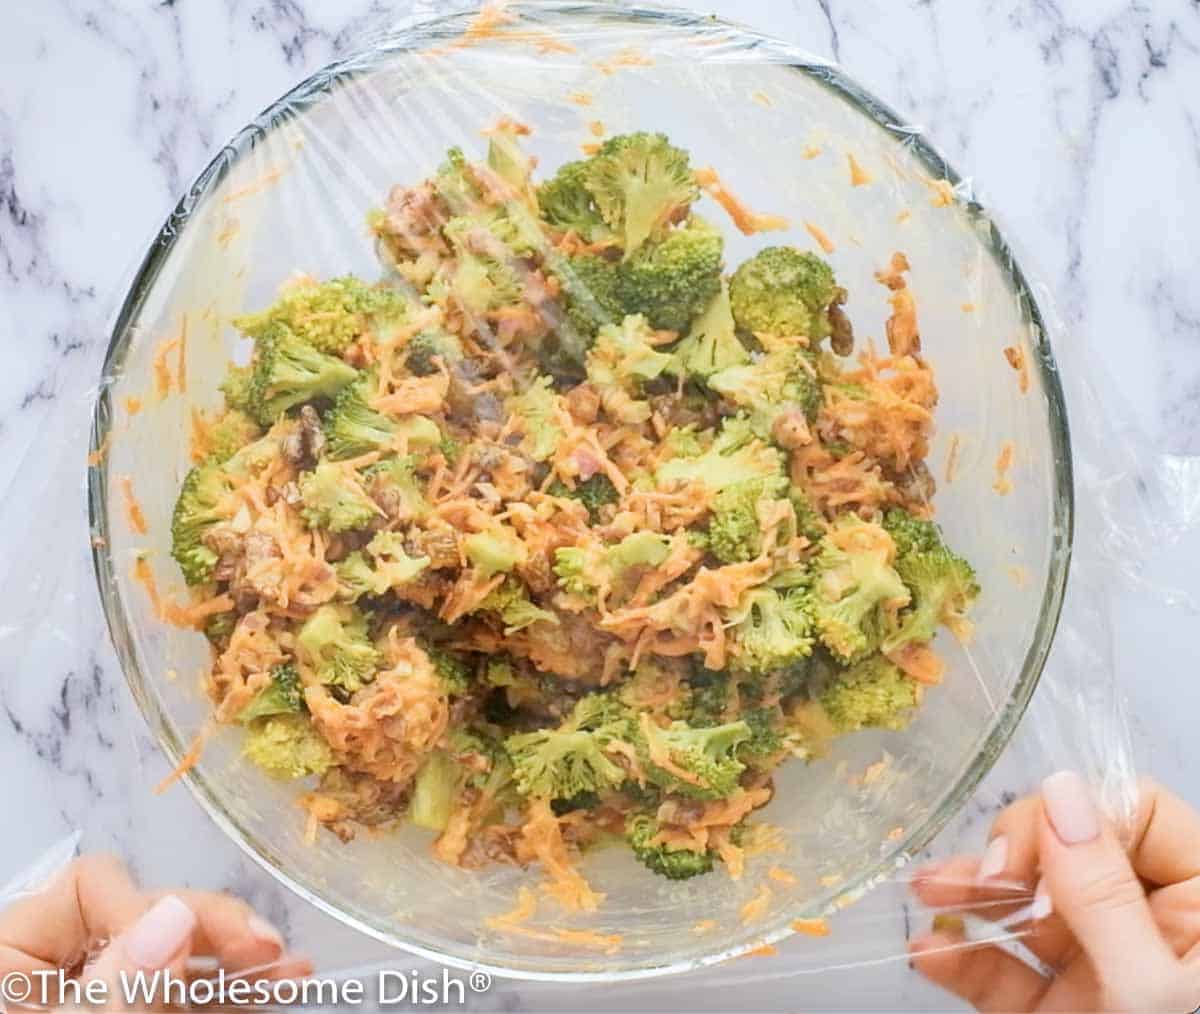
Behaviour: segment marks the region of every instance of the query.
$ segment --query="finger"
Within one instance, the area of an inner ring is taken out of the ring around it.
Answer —
[[[1149,780],[1143,780],[1139,785],[1140,794],[1130,853],[1131,863],[1138,874],[1155,885],[1168,886],[1200,876],[1200,850],[1196,847],[1200,839],[1200,813],[1168,790]]]
[[[68,967],[86,955],[94,943],[112,938],[136,921],[147,909],[149,901],[131,880],[125,866],[111,856],[87,856],[74,861],[37,894],[13,904],[0,918],[0,952],[8,948],[55,967]]]
[[[131,1005],[125,994],[132,976],[138,972],[150,972],[180,966],[190,949],[197,922],[196,914],[179,898],[172,895],[160,899],[133,924],[113,939],[100,955],[85,969],[82,977],[86,982],[97,981],[105,983],[107,999],[103,1009],[113,1011],[128,1011]]]
[[[1083,778],[1072,772],[1061,772],[1046,779],[1042,786],[1043,814],[1039,831],[1039,851],[1044,883],[1055,908],[1078,941],[1096,971],[1115,997],[1136,997],[1147,977],[1169,981],[1178,963],[1157,928],[1140,881],[1111,829],[1102,822]]]
[[[192,953],[213,956],[226,971],[236,971],[270,965],[279,959],[284,949],[284,942],[281,934],[242,900],[227,894],[183,890],[172,892],[183,900],[196,915],[197,925]]]
[[[910,946],[914,967],[924,976],[943,988],[955,994],[981,1011],[1026,1011],[1034,1009],[1049,984],[1047,980],[1015,956],[994,945],[970,946],[959,933],[942,931],[915,939]]]
[[[1150,908],[1160,932],[1176,955],[1184,957],[1200,944],[1200,878],[1193,879],[1156,890],[1149,895]]]

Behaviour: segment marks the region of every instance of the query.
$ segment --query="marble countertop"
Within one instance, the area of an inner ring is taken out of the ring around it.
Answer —
[[[7,353],[0,377],[0,488],[4,488],[0,638],[0,761],[8,820],[0,847],[0,882],[77,830],[84,848],[119,852],[145,881],[227,889],[247,897],[328,969],[388,958],[390,954],[292,897],[226,839],[185,791],[150,794],[166,768],[132,703],[107,638],[86,553],[72,541],[44,582],[31,563],[61,536],[38,521],[41,497],[79,497],[77,458],[60,450],[60,434],[79,434],[105,342],[105,321],[122,284],[179,193],[225,138],[294,83],[350,48],[362,30],[388,17],[380,0],[160,0],[51,0],[13,5],[0,44],[0,337]],[[1200,2],[1133,0],[709,0],[704,6],[832,58],[926,129],[960,169],[969,169],[1056,297],[1070,326],[1120,387],[1150,440],[1185,477],[1200,440],[1200,152]],[[475,1005],[503,1009],[955,1009],[898,960],[789,978],[787,946],[754,984],[713,987],[713,973],[628,989],[499,984]],[[1196,647],[1178,645],[1179,615],[1150,594],[1133,600],[1112,627],[1113,653],[1127,699],[1138,765],[1200,803],[1200,752],[1193,722],[1200,709]],[[1028,788],[1036,774],[1018,757],[1007,757],[938,847],[979,838],[999,801]],[[1200,552],[1185,541],[1149,563],[1149,577],[1172,582],[1194,629],[1191,599]],[[909,919],[899,889],[875,902],[901,954]],[[437,10],[436,0],[399,1],[391,13]],[[390,951],[396,968],[414,961]]]

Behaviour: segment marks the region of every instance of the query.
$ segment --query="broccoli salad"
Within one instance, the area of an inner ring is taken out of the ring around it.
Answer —
[[[655,874],[682,879],[723,867],[740,876],[750,816],[770,801],[778,765],[818,757],[831,738],[871,727],[900,730],[944,668],[932,644],[941,625],[963,639],[977,586],[971,566],[948,548],[930,515],[933,482],[926,464],[938,390],[921,346],[902,253],[877,275],[891,306],[885,354],[855,338],[832,267],[810,251],[771,245],[735,267],[724,262],[722,231],[695,211],[703,195],[688,155],[657,133],[618,135],[538,183],[519,139],[528,129],[508,122],[491,133],[485,160],[453,150],[429,180],[394,188],[370,221],[385,279],[293,277],[270,307],[233,321],[254,348],[247,364],[228,369],[222,412],[195,415],[192,458],[173,516],[173,554],[194,597],[185,620],[205,630],[213,649],[208,683],[217,721],[245,728],[245,756],[275,778],[301,779],[311,834],[325,828],[346,841],[363,828],[409,823],[429,832],[433,854],[450,864],[540,863],[563,904],[592,909],[600,899],[576,868],[580,851],[619,839]]]

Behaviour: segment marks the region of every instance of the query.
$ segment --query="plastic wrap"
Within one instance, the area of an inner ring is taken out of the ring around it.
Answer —
[[[914,857],[972,845],[937,836],[966,807],[1004,802],[976,788],[1003,752],[1008,785],[1035,786],[1042,775],[1063,766],[1083,770],[1117,824],[1127,823],[1136,805],[1135,774],[1110,640],[1110,602],[1128,589],[1153,590],[1168,607],[1192,608],[1184,596],[1155,584],[1130,563],[1191,532],[1197,517],[1193,461],[1157,455],[1022,258],[1014,254],[971,181],[958,175],[919,132],[829,64],[757,33],[706,17],[661,8],[551,2],[489,6],[396,26],[297,87],[233,139],[189,189],[149,249],[117,314],[98,389],[89,375],[64,375],[70,396],[28,460],[64,525],[76,525],[85,415],[94,404],[88,477],[92,545],[104,610],[132,693],[172,764],[180,764],[203,731],[204,752],[182,779],[213,818],[266,869],[306,899],[368,934],[446,964],[532,979],[611,980],[686,971],[766,949],[800,930],[784,961],[733,962],[719,976],[730,984],[896,960],[895,901]],[[851,296],[847,308],[858,336],[883,346],[889,295],[875,278],[897,250],[908,256],[924,354],[935,369],[941,396],[929,464],[937,480],[936,516],[951,542],[973,562],[983,588],[969,645],[948,647],[948,671],[905,732],[865,732],[836,740],[825,758],[785,765],[763,819],[781,831],[781,848],[752,858],[739,881],[719,872],[681,885],[652,877],[615,848],[586,856],[581,869],[606,899],[594,913],[566,913],[547,900],[518,932],[498,932],[485,921],[512,909],[519,889],[539,882],[540,871],[501,866],[466,871],[431,859],[428,835],[409,829],[343,844],[327,834],[307,842],[293,787],[270,782],[240,758],[238,732],[211,726],[211,707],[198,678],[209,657],[204,637],[160,623],[136,567],[149,568],[159,595],[183,598],[183,584],[169,553],[171,506],[188,465],[191,412],[216,407],[226,360],[247,355],[229,319],[268,304],[289,275],[380,277],[384,271],[364,223],[393,187],[427,178],[453,145],[481,158],[488,129],[505,120],[530,128],[520,142],[548,172],[619,132],[662,131],[717,175],[738,208],[787,220],[748,236],[710,195],[695,207],[724,234],[727,269],[767,244],[787,243],[822,252]],[[29,587],[25,610],[0,636],[15,656],[55,595],[86,594],[20,546],[12,570]],[[970,938],[1018,941],[1029,926],[1026,908],[997,923],[971,921]]]

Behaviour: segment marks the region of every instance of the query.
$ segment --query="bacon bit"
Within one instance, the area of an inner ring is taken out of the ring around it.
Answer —
[[[706,934],[717,928],[718,924],[717,920],[713,919],[706,919],[698,922],[693,926],[691,931],[693,934],[700,935]]]
[[[768,943],[764,943],[755,948],[744,953],[742,957],[747,958],[772,957],[778,955],[778,949],[773,945]]]
[[[931,204],[935,207],[946,207],[953,204],[956,196],[954,186],[946,179],[926,179],[926,184],[932,189]]]
[[[850,182],[853,187],[863,186],[872,182],[873,178],[861,165],[857,160],[853,153],[847,153],[850,176]]]
[[[111,446],[113,435],[112,430],[106,432],[101,442],[97,448],[88,455],[87,464],[91,467],[97,467],[103,460],[107,454]]]
[[[798,883],[798,879],[790,872],[778,866],[773,866],[767,870],[767,876],[771,879],[777,882],[788,886],[792,886]]]
[[[1029,393],[1029,373],[1024,348],[1019,345],[1005,347],[1003,351],[1006,359],[1011,367],[1018,373],[1018,386],[1021,394]]]
[[[195,767],[201,758],[207,739],[215,727],[210,720],[198,733],[174,770],[155,786],[153,791],[155,795],[161,795],[169,788]]]
[[[606,75],[613,75],[620,67],[645,66],[653,65],[654,60],[634,47],[627,47],[608,60],[595,62],[591,65]]]
[[[581,151],[586,155],[592,156],[598,153],[602,146],[599,142],[583,142],[580,146]]]
[[[127,522],[132,532],[144,536],[148,531],[148,525],[143,510],[134,493],[132,477],[127,475],[119,476],[118,483],[124,500]]]
[[[911,220],[912,214],[911,210],[905,209],[897,214],[895,222],[898,224],[904,224]]]
[[[822,150],[819,146],[809,143],[803,150],[801,154],[803,159],[808,160],[812,160],[818,157],[822,154]]]
[[[499,134],[510,134],[518,136],[529,136],[532,132],[532,128],[528,125],[505,114],[500,116],[494,124],[481,130],[480,133],[484,136],[491,136]]]
[[[953,433],[950,438],[944,472],[944,480],[946,484],[951,484],[956,476],[959,460],[961,442],[959,433]]]
[[[704,167],[696,170],[694,174],[697,184],[722,206],[736,227],[745,235],[752,235],[761,232],[784,230],[790,227],[789,220],[781,216],[757,213],[750,209],[724,186],[716,170],[711,167]]]
[[[240,231],[240,223],[238,219],[232,216],[227,216],[216,236],[216,241],[218,245],[222,250],[226,250],[232,241]]]
[[[268,171],[251,183],[225,196],[223,202],[227,204],[233,203],[246,197],[256,194],[272,185],[280,179],[286,170],[287,166],[279,166]]]
[[[1013,565],[1008,568],[1008,574],[1018,588],[1023,588],[1027,586],[1030,580],[1030,573],[1027,567],[1023,565]]]
[[[993,483],[993,488],[996,493],[1003,496],[1012,492],[1013,486],[1008,473],[1013,463],[1015,447],[1012,441],[1004,441],[995,463],[995,479]]]
[[[167,356],[182,343],[179,335],[159,343],[153,358],[153,368],[155,379],[155,389],[158,400],[163,400],[170,392],[172,381],[171,373],[167,364]]]
[[[773,101],[767,93],[761,90],[757,90],[751,93],[752,100],[765,107],[769,108],[773,105]]]
[[[819,227],[813,223],[805,221],[804,226],[806,230],[823,251],[828,254],[834,252],[835,248],[834,244],[827,234]]]
[[[887,654],[887,658],[917,683],[928,685],[940,684],[945,671],[945,663],[936,653],[930,645],[911,642]]]
[[[591,106],[594,100],[591,93],[580,91],[575,91],[567,94],[566,98],[568,101],[580,106]]]
[[[588,128],[592,135],[596,137],[603,137],[605,133],[605,126],[603,122],[599,120],[593,120],[588,124]]]
[[[485,925],[491,928],[499,930],[510,930],[527,922],[536,914],[537,906],[537,898],[533,891],[527,886],[522,885],[518,890],[516,906],[509,912],[489,917],[484,920]]]
[[[830,935],[831,930],[827,920],[823,918],[794,919],[790,924],[792,930],[800,934],[812,937],[826,937]]]
[[[773,896],[772,890],[765,884],[760,884],[754,897],[740,908],[740,914],[743,925],[748,925],[760,919],[767,911]]]
[[[969,302],[964,302],[961,306],[961,312],[968,314],[973,313],[977,310],[976,304]]]
[[[138,414],[141,411],[143,404],[141,397],[132,395],[124,397],[124,404],[127,414],[131,416]]]

